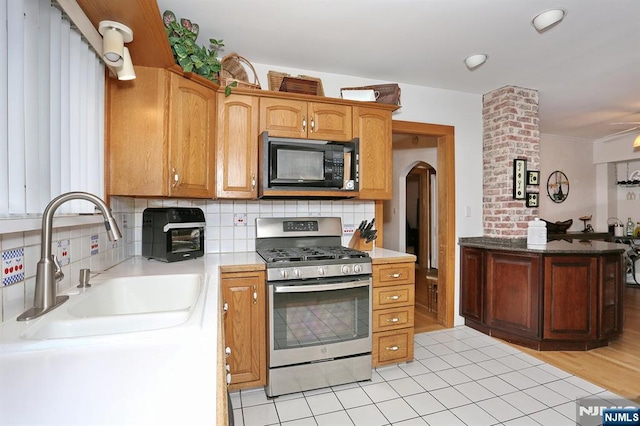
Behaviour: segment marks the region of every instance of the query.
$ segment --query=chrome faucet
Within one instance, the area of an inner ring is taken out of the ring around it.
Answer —
[[[34,299],[34,306],[26,311],[17,318],[18,321],[27,321],[38,317],[54,309],[69,299],[69,295],[57,296],[57,283],[64,277],[61,266],[51,249],[52,241],[52,226],[54,213],[59,206],[67,201],[76,199],[90,201],[101,210],[104,217],[104,225],[107,231],[109,239],[113,241],[120,239],[122,236],[115,220],[105,202],[95,195],[84,192],[69,192],[60,195],[52,200],[44,210],[42,221],[41,240],[41,258],[37,265]]]

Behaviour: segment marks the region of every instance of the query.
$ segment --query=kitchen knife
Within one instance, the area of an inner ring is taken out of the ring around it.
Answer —
[[[377,230],[373,230],[368,232],[365,243],[368,243],[376,239],[377,239]]]
[[[358,228],[358,230],[362,232],[367,224],[367,221],[365,220],[363,220],[360,224]]]
[[[373,227],[375,222],[375,218],[373,218],[371,222],[365,227],[364,231],[367,232],[365,231],[370,231]]]

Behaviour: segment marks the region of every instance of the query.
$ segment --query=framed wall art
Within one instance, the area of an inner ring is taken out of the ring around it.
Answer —
[[[540,171],[527,171],[527,185],[539,185],[540,183]]]
[[[535,192],[537,193],[529,192],[531,193],[527,193],[526,204],[527,207],[539,207],[539,193]]]
[[[526,160],[522,159],[514,159],[513,164],[513,198],[515,199],[524,200],[526,197]]]

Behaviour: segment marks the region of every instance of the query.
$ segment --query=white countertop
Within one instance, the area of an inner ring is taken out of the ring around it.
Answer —
[[[96,286],[107,279],[125,276],[184,274],[205,274],[204,306],[186,324],[167,329],[90,337],[38,340],[25,340],[19,336],[41,319],[24,322],[10,320],[0,325],[0,425],[183,425],[214,424],[216,418],[217,334],[219,307],[219,268],[264,268],[263,260],[254,251],[220,255],[208,254],[200,258],[180,262],[166,263],[134,257],[91,279]],[[415,256],[377,248],[369,252],[375,263],[389,259],[415,260]],[[56,309],[64,309],[80,291],[74,288],[67,292],[71,299]]]
[[[8,321],[0,325],[0,425],[97,425],[101,424],[134,425],[187,425],[214,424],[216,416],[217,342],[217,329],[219,297],[219,265],[262,265],[262,261],[255,252],[226,255],[210,255],[182,262],[166,263],[136,257],[128,260],[91,279],[91,283],[97,285],[110,277],[196,273],[206,275],[205,302],[201,310],[192,314],[198,317],[186,325],[160,330],[90,337],[32,341],[19,338],[22,333],[42,318],[26,322]],[[72,300],[78,291],[74,288],[68,292]],[[64,309],[64,304],[55,309]]]

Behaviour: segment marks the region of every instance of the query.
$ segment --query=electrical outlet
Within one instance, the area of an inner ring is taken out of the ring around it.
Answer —
[[[243,226],[247,226],[247,215],[244,213],[235,213],[234,216],[234,226],[238,227]]]

